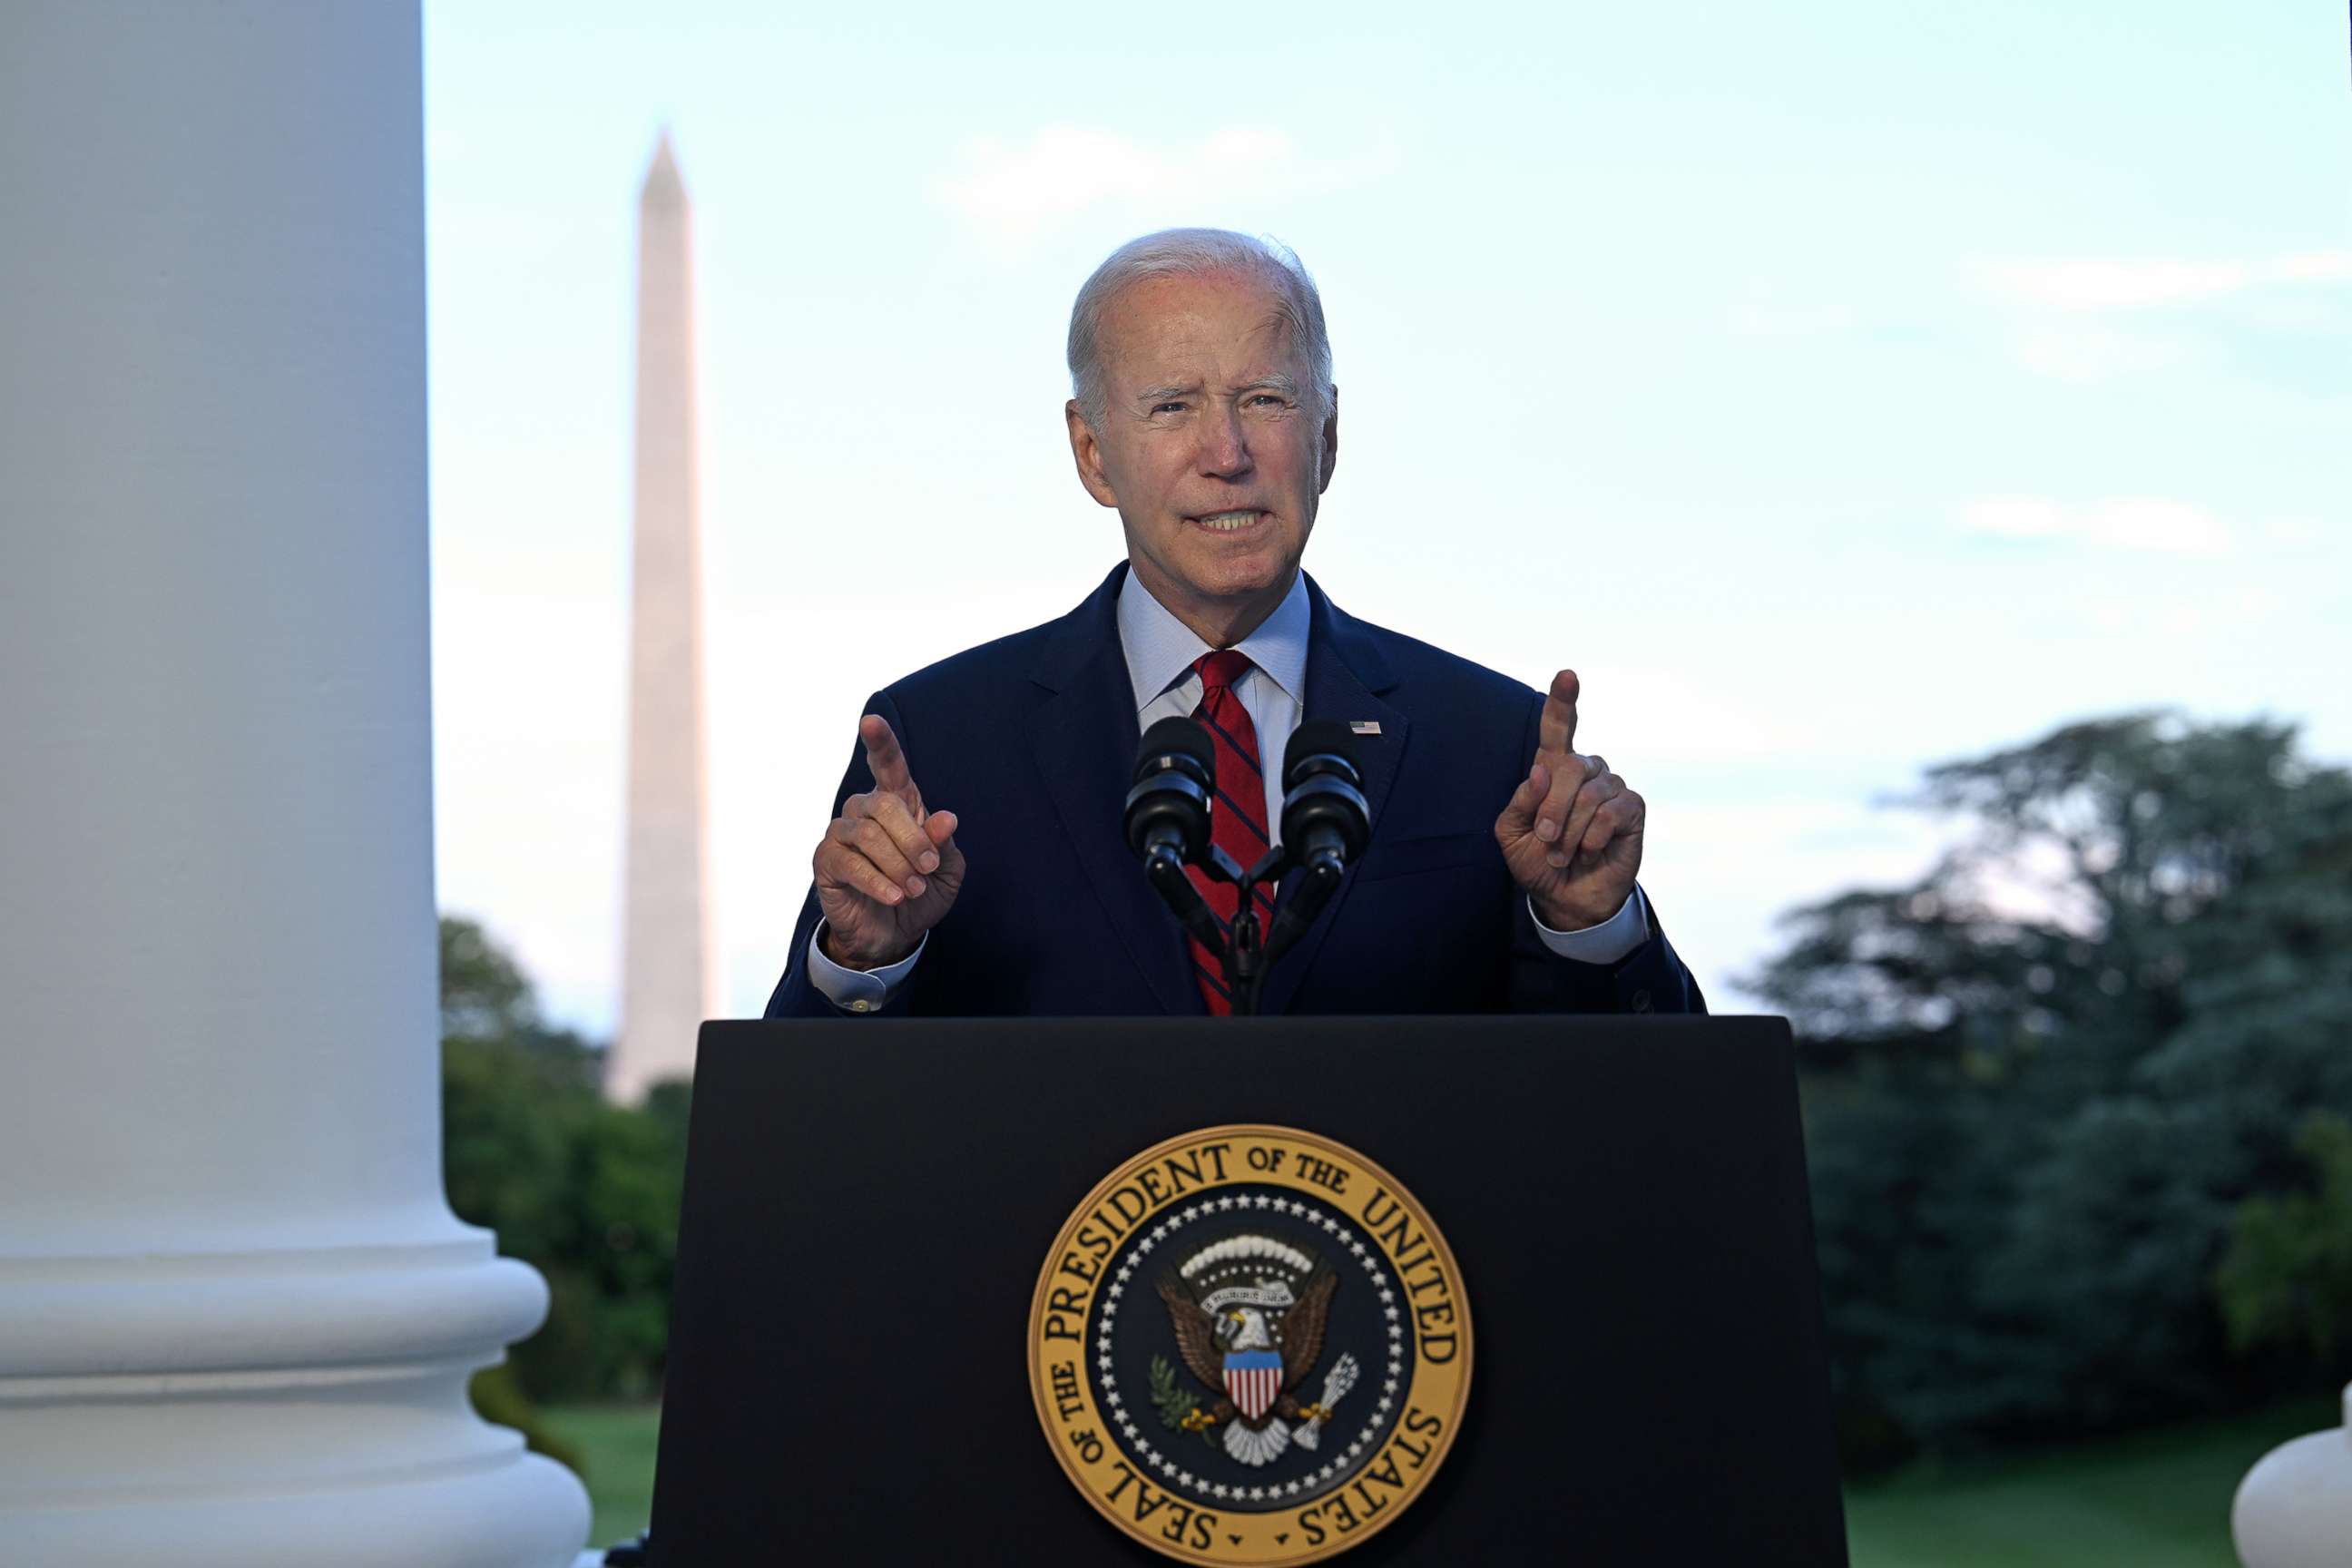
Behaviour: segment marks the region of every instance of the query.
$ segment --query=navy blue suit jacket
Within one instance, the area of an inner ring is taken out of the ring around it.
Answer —
[[[1204,1014],[1181,926],[1150,888],[1123,839],[1122,807],[1139,738],[1136,703],[1115,619],[1123,563],[1086,602],[1063,618],[966,651],[889,685],[866,705],[896,731],[929,807],[956,811],[968,879],[887,1012],[919,1016]],[[1267,973],[1261,1000],[1265,1013],[1704,1012],[1700,992],[1656,925],[1644,945],[1611,966],[1565,961],[1544,948],[1494,839],[1493,822],[1533,762],[1543,696],[1506,677],[1339,611],[1309,577],[1312,620],[1303,709],[1307,718],[1378,721],[1380,733],[1360,742],[1372,830],[1368,845],[1306,937]],[[770,1017],[838,1015],[806,975],[806,948],[820,917],[813,889],[793,933],[789,964],[766,1009]],[[874,786],[859,745],[834,805]]]

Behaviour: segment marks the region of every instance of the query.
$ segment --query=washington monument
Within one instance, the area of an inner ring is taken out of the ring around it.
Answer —
[[[623,971],[620,1026],[607,1063],[605,1092],[614,1101],[636,1102],[656,1080],[690,1074],[698,1026],[709,1013],[712,986],[705,894],[708,878],[701,647],[701,618],[689,208],[667,132],[663,133],[641,193],[634,549]]]

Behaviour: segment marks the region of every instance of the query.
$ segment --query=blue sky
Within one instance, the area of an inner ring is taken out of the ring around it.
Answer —
[[[1274,233],[1299,250],[1324,289],[1341,391],[1341,458],[1307,565],[1347,608],[1540,684],[1561,664],[1584,677],[1582,734],[1653,803],[1644,883],[1701,980],[1728,1006],[1790,904],[1922,867],[1937,827],[1871,804],[1932,762],[2030,737],[2065,719],[2147,705],[2300,719],[2322,755],[2352,757],[2352,152],[2341,11],[2282,4],[1869,4],[1178,9],[915,6],[815,18],[765,5],[427,5],[426,97],[438,852],[440,898],[512,943],[562,1019],[606,1031],[616,991],[636,183],[667,125],[695,206],[716,921],[725,1007],[754,1013],[779,970],[814,844],[866,692],[950,651],[1066,610],[1121,553],[1117,521],[1077,488],[1062,429],[1067,301],[1100,256],[1138,231],[1187,222]]]

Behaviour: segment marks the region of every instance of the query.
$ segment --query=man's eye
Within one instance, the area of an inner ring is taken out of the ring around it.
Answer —
[[[1187,405],[1177,401],[1168,401],[1155,405],[1150,412],[1154,414],[1182,411]]]
[[[1278,395],[1269,394],[1259,394],[1253,396],[1249,401],[1254,405],[1282,406],[1286,401]]]

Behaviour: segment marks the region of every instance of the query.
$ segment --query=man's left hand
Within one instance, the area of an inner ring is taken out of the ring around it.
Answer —
[[[1580,682],[1572,670],[1560,670],[1555,677],[1539,719],[1538,749],[1528,774],[1508,800],[1495,826],[1495,834],[1513,879],[1528,895],[1545,926],[1570,932],[1600,924],[1616,915],[1632,893],[1641,861],[1646,804],[1599,757],[1573,752]]]

